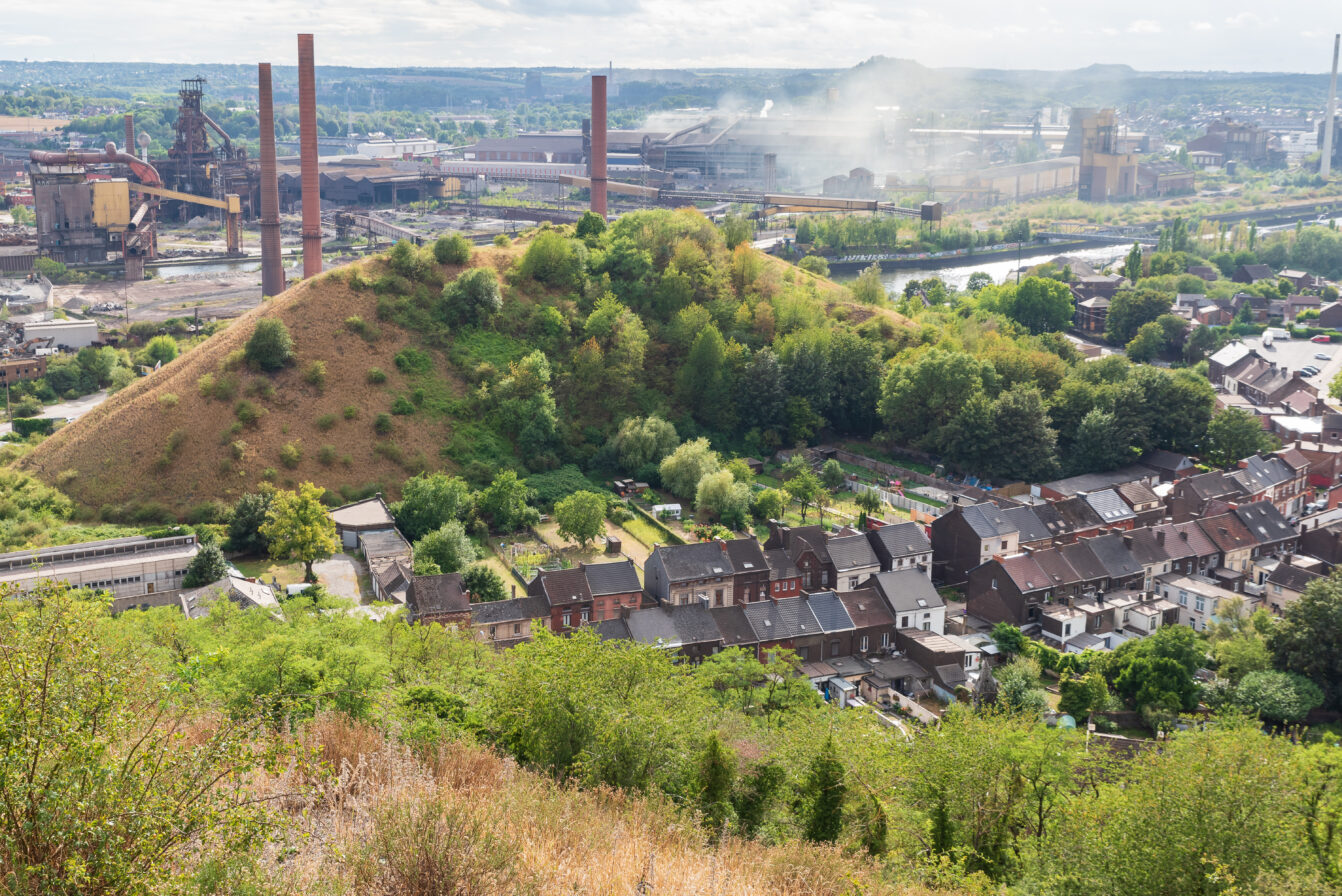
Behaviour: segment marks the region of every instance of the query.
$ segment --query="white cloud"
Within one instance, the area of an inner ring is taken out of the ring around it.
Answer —
[[[1204,21],[1191,22],[1191,28],[1196,31],[1208,31],[1213,30],[1213,26],[1210,22]]]
[[[1162,27],[1158,22],[1149,19],[1135,20],[1127,29],[1129,33],[1138,34],[1156,34],[1162,32]]]

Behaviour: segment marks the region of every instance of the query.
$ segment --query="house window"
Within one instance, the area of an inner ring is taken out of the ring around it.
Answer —
[[[492,625],[489,628],[489,635],[492,640],[496,635],[496,626]]]
[[[1098,631],[1102,628],[1103,621],[1101,616],[1097,615],[1094,620],[1093,628]]]
[[[831,656],[835,657],[839,656],[840,648],[840,640],[835,640],[831,642]]]
[[[862,635],[860,643],[860,651],[864,653],[868,651],[869,644],[868,635]]]
[[[799,660],[805,662],[809,660],[808,649],[807,647],[798,647],[796,650]]]
[[[1149,621],[1149,630],[1155,630],[1157,623],[1157,617],[1151,617]]]
[[[974,655],[966,653],[964,660],[964,669],[974,669]]]
[[[1180,605],[1185,607],[1188,605],[1187,598],[1187,593],[1183,590],[1179,590],[1178,600]]]
[[[716,589],[714,599],[714,605],[718,607],[723,606],[723,589]]]
[[[1195,598],[1195,611],[1198,613],[1203,613],[1205,609],[1205,602],[1203,598],[1199,596]]]
[[[827,586],[828,584],[828,574],[827,570],[821,570],[821,583],[822,587]]]
[[[811,584],[812,578],[809,568],[804,574],[803,579],[804,583],[804,587],[809,590],[811,588]]]
[[[1000,546],[1003,551],[1007,550],[1008,544],[1008,540],[1002,540]]]
[[[562,616],[562,625],[565,627],[569,627],[571,624],[571,614],[568,612],[564,612]]]
[[[900,628],[909,628],[909,618],[907,615],[901,617]]]
[[[521,624],[516,622],[513,626],[513,635],[521,635]]]
[[[580,616],[580,620],[583,624],[589,621],[589,610],[585,608],[581,610]]]
[[[991,586],[990,586],[993,591],[998,589],[997,581],[994,576],[991,580]]]
[[[882,648],[889,647],[889,643],[890,637],[888,632],[883,632],[881,636],[881,644]]]
[[[1063,632],[1064,636],[1069,636],[1071,633],[1071,623],[1064,623]]]
[[[922,624],[922,630],[926,631],[930,631],[930,627],[931,623],[927,620],[924,620]]]
[[[850,577],[848,581],[848,590],[852,591],[856,589],[858,585],[858,577]]]

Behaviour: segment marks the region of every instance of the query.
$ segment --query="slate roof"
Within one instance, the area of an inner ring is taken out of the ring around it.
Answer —
[[[1135,515],[1131,508],[1119,495],[1114,489],[1106,489],[1089,493],[1084,496],[1085,500],[1107,525],[1135,519]]]
[[[1070,564],[1064,556],[1057,548],[1036,552],[1031,555],[1038,566],[1048,578],[1053,587],[1066,587],[1080,583],[1085,580]]]
[[[1281,460],[1289,467],[1298,472],[1307,470],[1311,465],[1311,460],[1300,451],[1293,447],[1289,447],[1276,452],[1275,457]]]
[[[398,530],[393,528],[388,530],[362,531],[359,536],[360,546],[364,553],[366,562],[371,563],[381,559],[403,557],[408,558],[412,557],[412,547],[402,536]]]
[[[879,567],[880,561],[865,535],[856,534],[847,536],[829,538],[827,545],[831,559],[837,572],[872,567]]]
[[[727,553],[737,573],[757,573],[765,569],[768,564],[758,540],[752,537],[747,537],[725,541]]]
[[[764,551],[770,571],[770,580],[776,580],[799,577],[800,571],[784,549],[779,549]]]
[[[926,576],[920,571],[907,569],[882,572],[874,576],[872,580],[891,608],[896,612],[910,612],[946,607],[943,600]]]
[[[1224,368],[1232,367],[1254,352],[1242,342],[1236,341],[1228,344],[1210,356],[1208,360],[1210,364],[1215,365],[1219,364]]]
[[[1090,582],[1109,577],[1109,573],[1103,564],[1092,551],[1089,545],[1090,539],[1084,539],[1072,544],[1063,545],[1058,548],[1070,566],[1081,576],[1081,581]]]
[[[808,549],[814,552],[821,563],[829,563],[831,558],[827,546],[827,540],[823,527],[816,525],[793,528],[789,530],[786,548],[790,557],[795,560],[803,551]]]
[[[1105,569],[1110,578],[1123,578],[1144,573],[1143,568],[1132,555],[1121,536],[1113,533],[1085,540],[1086,544]]]
[[[1251,491],[1258,492],[1291,481],[1296,475],[1289,465],[1278,457],[1264,458],[1254,455],[1244,460],[1244,466],[1237,472],[1247,477],[1254,484]]]
[[[990,503],[983,503],[961,508],[963,519],[980,538],[997,538],[1018,531],[1016,526],[1007,518],[999,507]]]
[[[583,564],[582,568],[587,582],[589,593],[594,596],[638,592],[642,590],[642,586],[639,582],[637,572],[631,560],[626,559],[619,562]]]
[[[1172,560],[1193,557],[1205,557],[1219,552],[1217,545],[1208,538],[1206,534],[1196,522],[1190,521],[1176,524],[1166,524],[1152,528],[1157,533],[1164,533],[1165,539],[1164,547]]]
[[[843,604],[855,628],[866,628],[895,625],[895,620],[882,597],[874,588],[867,587],[848,592],[839,593],[838,598]]]
[[[872,546],[884,565],[892,558],[904,557],[931,552],[931,545],[922,525],[911,521],[884,526],[868,531],[867,536]]]
[[[1191,462],[1187,456],[1163,449],[1153,449],[1142,455],[1139,462],[1143,465],[1162,472],[1174,473],[1191,465]]]
[[[1036,512],[1036,507],[1023,505],[1018,507],[1003,509],[1003,515],[1019,530],[1019,542],[1028,543],[1051,540],[1054,534]]]
[[[1027,593],[1049,589],[1053,587],[1048,575],[1037,563],[1032,555],[1024,553],[1002,558],[998,562],[1005,573],[1022,593]]]
[[[1245,526],[1258,544],[1272,544],[1292,539],[1297,535],[1296,530],[1270,501],[1261,501],[1236,507],[1232,511]]]
[[[261,582],[255,582],[240,576],[229,574],[214,583],[180,592],[179,601],[187,618],[201,618],[208,615],[210,605],[215,601],[222,598],[228,599],[244,609],[262,607],[279,612],[279,604],[271,587]]]
[[[745,605],[743,609],[754,633],[759,641],[778,641],[822,634],[822,630],[809,606],[801,597],[756,602]]]
[[[1068,532],[1098,528],[1104,525],[1104,521],[1089,503],[1083,498],[1073,496],[1059,501],[1053,502],[1052,506],[1062,520],[1066,522]]]
[[[662,546],[655,549],[662,560],[668,578],[671,582],[733,576],[735,571],[723,545],[715,541],[681,545]]]
[[[1124,538],[1134,559],[1144,566],[1156,564],[1162,564],[1172,559],[1170,555],[1163,545],[1159,543],[1153,530],[1149,528],[1139,528],[1124,534]]]
[[[1230,512],[1196,522],[1212,543],[1223,553],[1254,546],[1258,543],[1250,532],[1238,518]]]
[[[1041,488],[1046,488],[1063,496],[1068,497],[1084,492],[1090,492],[1113,487],[1121,483],[1150,477],[1150,471],[1140,465],[1132,464],[1111,471],[1081,474],[1041,484]]]
[[[407,604],[415,617],[469,612],[470,604],[462,583],[461,573],[448,573],[439,575],[413,576],[407,595]]]
[[[904,677],[925,678],[929,675],[918,663],[906,657],[882,657],[872,659],[868,661],[873,674],[888,681]]]
[[[627,616],[625,620],[631,639],[640,643],[670,648],[680,647],[684,643],[666,606],[658,606],[634,611]]]
[[[1054,503],[1045,503],[1031,506],[1033,514],[1054,538],[1067,534],[1071,530],[1069,522],[1058,510]]]
[[[812,593],[806,598],[813,614],[825,633],[853,630],[855,626],[844,605],[833,591],[821,591]]]
[[[709,613],[720,634],[724,647],[755,645],[758,641],[741,604],[729,606],[710,608]]]
[[[1271,573],[1266,580],[1270,585],[1279,586],[1284,590],[1301,593],[1314,581],[1325,577],[1316,573],[1298,566],[1281,563]]]
[[[590,601],[592,596],[584,570],[580,566],[568,569],[543,570],[539,573],[543,593],[551,606]]]
[[[601,640],[633,640],[626,621],[622,618],[615,618],[602,621],[594,628]]]
[[[676,606],[667,608],[680,641],[684,645],[700,645],[721,642],[722,637],[708,608],[697,601],[689,604]]]
[[[472,625],[487,625],[525,621],[549,616],[549,608],[542,597],[519,597],[507,600],[475,603],[470,605],[471,621]]]
[[[1224,473],[1216,471],[1194,475],[1179,480],[1177,487],[1189,491],[1199,499],[1204,500],[1222,496],[1244,494],[1243,486],[1237,481],[1230,478]]]

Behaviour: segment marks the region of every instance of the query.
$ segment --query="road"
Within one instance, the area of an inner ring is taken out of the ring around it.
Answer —
[[[46,407],[39,418],[59,420],[77,419],[96,407],[108,398],[109,394],[105,389],[71,401],[57,403]],[[10,422],[0,422],[0,435],[7,434],[13,430]]]

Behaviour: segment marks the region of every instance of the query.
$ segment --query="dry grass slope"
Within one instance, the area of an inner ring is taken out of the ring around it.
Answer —
[[[449,420],[424,413],[393,417],[394,432],[379,437],[372,428],[377,414],[389,412],[394,398],[408,389],[394,362],[395,353],[415,339],[392,323],[377,320],[375,294],[370,290],[355,292],[345,283],[350,267],[298,285],[239,318],[230,327],[152,375],[133,384],[90,413],[48,439],[21,462],[23,467],[47,482],[56,483],[77,502],[93,509],[130,502],[157,503],[178,514],[209,500],[231,501],[257,486],[268,469],[275,484],[311,480],[333,490],[362,488],[374,483],[395,486],[418,468],[443,468],[447,463],[438,452],[450,435]],[[281,318],[292,335],[297,361],[273,376],[249,371],[237,361],[258,320],[266,315]],[[344,321],[353,315],[376,325],[381,335],[371,343],[350,331]],[[202,377],[235,384],[235,394],[227,400],[202,394]],[[439,374],[454,392],[462,388],[440,353],[432,352]],[[305,374],[314,360],[326,363],[325,387],[309,383]],[[253,424],[240,424],[236,406],[245,400],[260,414]],[[293,442],[301,447],[301,458],[292,466],[284,464],[280,450]],[[375,366],[387,373],[385,384],[369,384],[367,371]],[[507,263],[485,251],[477,253],[477,263]],[[345,408],[357,407],[357,416],[347,420]],[[366,271],[373,261],[358,263]]]
[[[775,847],[731,838],[712,846],[694,820],[667,803],[608,790],[583,790],[559,786],[485,750],[449,742],[430,756],[417,758],[373,729],[334,715],[315,718],[307,733],[308,748],[336,774],[300,802],[287,805],[298,825],[285,842],[275,843],[256,869],[267,884],[293,894],[410,896],[453,893],[498,896],[505,894],[759,894],[763,896],[930,896],[952,892],[891,883],[872,862],[842,850],[794,842]],[[294,793],[296,782],[282,777],[256,781],[261,792]]]

